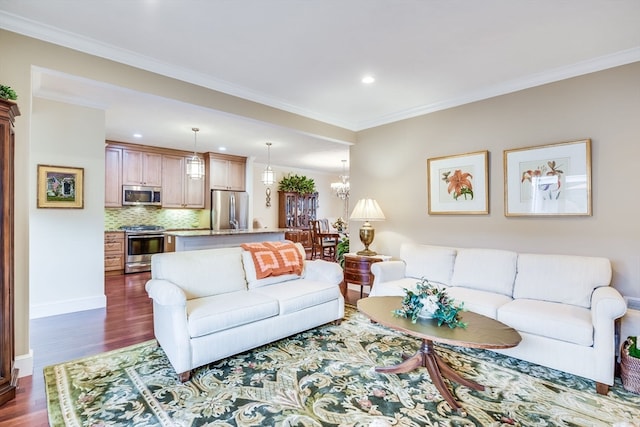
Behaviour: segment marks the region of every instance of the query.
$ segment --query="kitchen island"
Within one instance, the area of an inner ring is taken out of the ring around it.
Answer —
[[[269,241],[281,241],[285,240],[284,236],[286,229],[263,229],[253,229],[237,230],[233,229],[223,230],[191,230],[165,231],[165,252],[196,250],[224,247],[230,247],[239,246],[243,243]]]

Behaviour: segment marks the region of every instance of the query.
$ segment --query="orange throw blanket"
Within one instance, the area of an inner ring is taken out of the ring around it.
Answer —
[[[303,259],[298,249],[295,244],[289,241],[280,242],[280,241],[274,242],[248,243],[241,244],[242,249],[250,252],[253,260],[256,272],[256,278],[261,279],[270,276],[277,276],[285,274],[294,274],[301,275],[303,267]]]

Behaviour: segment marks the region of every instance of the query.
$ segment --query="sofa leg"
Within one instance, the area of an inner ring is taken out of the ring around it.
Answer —
[[[183,383],[189,381],[191,373],[190,369],[189,371],[183,372],[178,374],[178,378],[181,383]]]
[[[607,395],[609,390],[609,385],[603,383],[597,382],[596,383],[596,392],[601,395]]]

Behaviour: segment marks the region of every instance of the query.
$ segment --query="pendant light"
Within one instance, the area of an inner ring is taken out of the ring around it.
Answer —
[[[195,127],[191,129],[194,133],[194,152],[192,157],[188,158],[186,166],[187,174],[190,179],[203,179],[204,175],[204,163],[203,159],[198,156],[196,151],[197,143],[197,133],[200,129]]]
[[[266,144],[268,148],[268,161],[267,165],[265,169],[262,173],[262,183],[265,185],[270,186],[268,185],[273,185],[275,181],[275,173],[272,169],[270,163],[270,148],[272,144],[271,142],[267,142]]]
[[[272,169],[270,163],[270,148],[272,144],[271,142],[267,142],[266,144],[268,148],[268,162],[266,167],[262,174],[261,180],[263,184],[267,187],[265,191],[266,201],[266,207],[271,207],[271,189],[269,186],[275,184],[275,173]]]

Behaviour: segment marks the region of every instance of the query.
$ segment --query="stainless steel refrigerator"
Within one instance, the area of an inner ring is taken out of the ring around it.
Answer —
[[[221,190],[211,190],[210,217],[210,230],[240,229],[248,229],[249,197],[248,192],[240,192]]]

